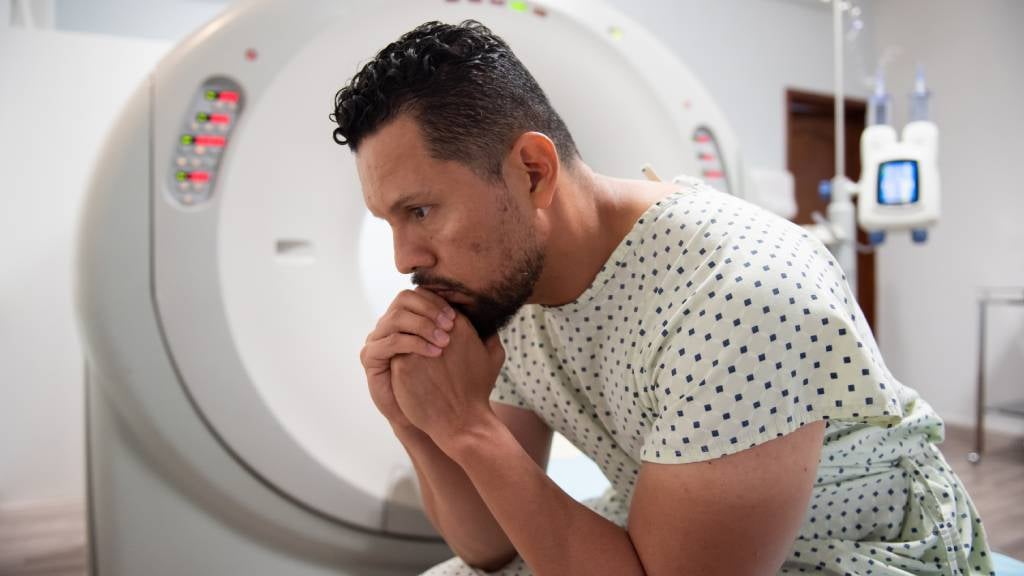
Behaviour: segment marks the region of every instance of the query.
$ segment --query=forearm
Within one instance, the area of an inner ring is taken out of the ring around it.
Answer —
[[[410,456],[418,477],[423,502],[428,516],[454,552],[470,565],[485,569],[495,569],[512,559],[516,553],[512,544],[488,509],[464,471],[442,451],[436,445],[427,435],[418,429],[393,427],[394,432]]]
[[[643,575],[644,570],[627,532],[569,497],[536,464],[518,443],[506,427],[495,418],[447,445],[446,450],[465,472],[517,551],[536,574],[561,576],[602,574]]]

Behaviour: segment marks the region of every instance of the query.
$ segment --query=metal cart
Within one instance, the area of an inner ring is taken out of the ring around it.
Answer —
[[[987,317],[989,308],[995,306],[1024,306],[1024,288],[984,288],[979,293],[978,303],[979,309],[978,364],[976,398],[975,446],[974,451],[968,454],[968,460],[973,463],[979,462],[984,452],[985,439],[984,435],[985,415],[987,411],[993,411],[1012,416],[1024,417],[1024,399],[999,404],[987,405],[986,393],[985,364]]]

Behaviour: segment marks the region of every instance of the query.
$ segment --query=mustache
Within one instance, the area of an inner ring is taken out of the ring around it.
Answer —
[[[415,271],[411,280],[414,285],[437,289],[454,291],[466,294],[473,294],[464,284],[457,281],[437,276],[425,272]]]

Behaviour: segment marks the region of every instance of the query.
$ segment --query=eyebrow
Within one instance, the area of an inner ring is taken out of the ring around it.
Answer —
[[[430,190],[418,190],[407,193],[397,199],[393,202],[388,210],[388,214],[395,214],[407,206],[430,195]]]

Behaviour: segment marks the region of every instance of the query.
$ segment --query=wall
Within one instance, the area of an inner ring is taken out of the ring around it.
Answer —
[[[933,118],[940,128],[940,166],[942,182],[942,218],[926,246],[913,246],[905,237],[895,238],[878,254],[880,345],[896,375],[919,390],[949,422],[973,423],[974,395],[978,329],[976,295],[981,286],[1024,286],[1024,226],[1024,190],[1018,172],[1024,153],[1024,110],[1019,103],[1024,90],[1024,36],[1019,31],[1024,18],[1024,3],[1017,0],[986,0],[978,3],[955,0],[902,0],[875,3],[876,46],[901,45],[905,51],[891,66],[889,76],[897,104],[897,119],[905,120],[915,61],[923,62],[933,92]],[[1003,308],[990,326],[987,370],[995,397],[1024,399],[1024,310]],[[993,424],[1005,430],[1024,431],[1021,420],[994,419]]]
[[[833,93],[832,7],[815,0],[611,0],[612,4],[656,35],[695,72],[721,106],[737,135],[748,165],[781,170],[786,168],[786,119],[785,90],[790,88]],[[863,96],[865,71],[874,68],[872,32],[868,27],[854,41],[845,43],[846,59],[845,83],[848,95]],[[867,15],[874,3],[857,1]]]
[[[211,19],[226,6],[227,2],[220,0],[147,0],[143,2],[128,2],[121,0],[52,0],[56,7],[54,25],[59,29],[66,31],[75,31],[114,36],[163,40],[175,42],[185,35]]]
[[[82,359],[72,314],[72,242],[77,214],[95,157],[104,136],[124,100],[168,47],[164,42],[138,41],[44,31],[24,31],[6,27],[0,34],[0,170],[4,200],[0,213],[0,359],[3,370],[0,380],[0,504],[40,500],[80,499],[84,496]]]

